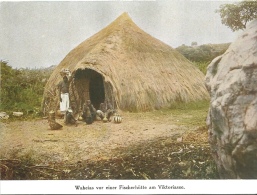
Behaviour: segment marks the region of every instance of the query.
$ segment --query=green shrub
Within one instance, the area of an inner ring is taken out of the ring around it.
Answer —
[[[216,57],[223,54],[228,48],[230,44],[231,43],[227,43],[223,44],[206,44],[198,46],[193,46],[195,47],[183,45],[176,48],[177,51],[179,52],[189,60],[195,62],[209,62],[213,60]]]
[[[8,112],[19,111],[23,112],[26,114],[32,113],[39,110],[41,106],[42,96],[43,98],[44,87],[48,78],[49,78],[51,71],[44,71],[44,69],[13,69],[6,61],[1,61],[1,96],[0,111]]]
[[[203,71],[203,73],[205,76],[207,72],[207,68],[210,63],[210,61],[206,62],[193,62],[193,64],[197,66],[202,73]]]

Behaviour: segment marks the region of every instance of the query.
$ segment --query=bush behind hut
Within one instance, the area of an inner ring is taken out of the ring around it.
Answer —
[[[25,115],[34,114],[37,112],[40,112],[40,108],[42,99],[42,96],[46,82],[50,75],[51,70],[45,69],[13,69],[6,61],[1,61],[1,95],[0,112],[6,112],[10,114],[11,112],[16,111],[23,112]]]

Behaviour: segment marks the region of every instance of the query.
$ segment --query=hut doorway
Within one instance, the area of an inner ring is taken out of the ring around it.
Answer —
[[[81,109],[83,105],[86,101],[87,100],[91,100],[91,102],[97,110],[98,108],[99,110],[100,103],[104,102],[105,98],[105,92],[103,76],[99,73],[91,69],[78,69],[75,74],[75,80],[76,80],[75,84],[77,91],[76,89],[79,99]]]
[[[104,102],[105,98],[105,94],[103,80],[103,76],[96,72],[95,73],[91,78],[89,84],[89,94],[91,102],[97,110],[98,108],[99,110],[100,103]]]

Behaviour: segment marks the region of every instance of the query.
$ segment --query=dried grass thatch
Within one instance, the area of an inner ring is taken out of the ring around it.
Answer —
[[[76,111],[79,110],[86,99],[90,99],[98,107],[99,102],[105,99],[111,100],[115,107],[122,110],[137,111],[145,111],[167,107],[176,102],[187,102],[208,99],[209,96],[204,85],[204,76],[198,69],[179,53],[169,46],[140,29],[130,18],[127,13],[124,13],[104,29],[83,42],[70,52],[61,62],[52,73],[45,87],[43,106],[44,112],[58,107],[58,100],[56,90],[56,86],[62,78],[59,73],[62,68],[66,68],[70,69],[75,79],[71,84],[71,100]],[[93,95],[97,96],[95,102]]]

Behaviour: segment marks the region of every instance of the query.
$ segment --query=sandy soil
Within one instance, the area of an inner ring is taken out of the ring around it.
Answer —
[[[49,126],[46,119],[39,119],[31,121],[18,121],[1,123],[0,134],[0,144],[1,142],[0,152],[1,158],[13,158],[28,154],[39,163],[45,164],[57,162],[64,162],[73,163],[89,159],[93,159],[98,160],[111,158],[115,149],[124,148],[136,144],[149,141],[156,138],[161,137],[179,136],[183,133],[188,130],[186,127],[174,125],[172,121],[174,119],[170,115],[160,118],[152,114],[142,113],[122,113],[123,121],[119,125],[112,122],[104,123],[101,121],[96,121],[92,124],[88,125],[80,120],[77,127],[64,125],[62,119],[57,119],[57,122],[65,126],[60,130],[50,130]]]

